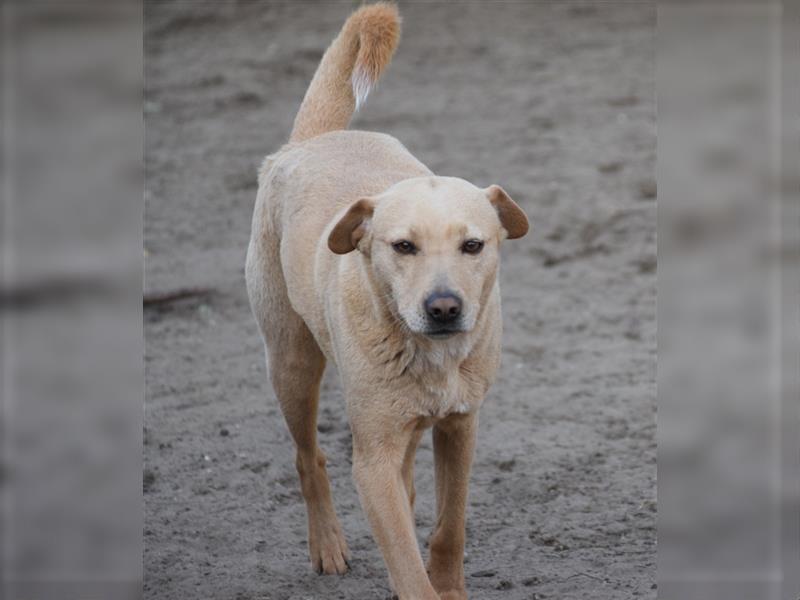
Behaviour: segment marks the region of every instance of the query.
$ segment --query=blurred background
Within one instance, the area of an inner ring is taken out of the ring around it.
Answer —
[[[797,598],[800,491],[798,484],[799,321],[798,317],[800,246],[798,79],[798,5],[790,2],[684,3],[659,3],[658,22],[658,254],[658,414],[659,586],[664,598]]]
[[[2,278],[0,282],[0,322],[2,326],[2,395],[0,473],[3,598],[134,598],[140,596],[142,542],[141,433],[143,389],[142,288],[142,7],[134,2],[10,2],[2,3]]]
[[[796,2],[754,2],[401,3],[407,30],[395,62],[354,126],[393,133],[437,172],[503,185],[531,214],[534,233],[504,255],[505,345],[503,383],[487,401],[470,510],[468,585],[474,597],[499,598],[797,598],[800,557],[799,396],[800,134]],[[356,2],[288,3],[257,1],[62,2],[7,0],[2,4],[2,212],[0,482],[3,598],[134,598],[144,596],[238,598],[388,597],[383,570],[350,488],[347,437],[335,376],[327,376],[321,429],[350,543],[360,556],[352,578],[343,583],[311,578],[306,568],[302,514],[291,458],[269,390],[240,275],[258,162],[281,144],[320,54]],[[658,290],[657,509],[655,484],[656,285]],[[420,499],[421,532],[429,530],[430,499]],[[422,447],[419,477],[429,477],[430,448]],[[655,561],[655,510],[658,514],[658,570]]]

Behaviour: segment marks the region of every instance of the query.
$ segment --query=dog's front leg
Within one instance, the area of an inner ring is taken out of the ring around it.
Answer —
[[[430,553],[429,570],[431,582],[444,600],[466,600],[463,563],[465,540],[465,515],[469,477],[474,450],[477,427],[477,414],[451,415],[437,424],[433,431],[437,510],[437,522],[430,540]]]
[[[385,427],[380,426],[377,419],[364,419],[365,423],[353,422],[354,453],[353,458],[353,474],[361,502],[386,563],[394,590],[401,600],[439,600],[439,596],[431,584],[427,575],[416,538],[413,518],[402,470],[406,452],[415,434],[413,423],[401,429],[394,423],[387,423]]]

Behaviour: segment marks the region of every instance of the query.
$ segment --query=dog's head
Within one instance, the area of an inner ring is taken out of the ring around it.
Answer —
[[[481,308],[488,299],[496,279],[501,240],[523,237],[529,228],[527,216],[499,185],[482,190],[461,179],[446,177],[423,177],[401,181],[377,196],[360,199],[353,203],[332,229],[328,239],[328,247],[337,254],[344,254],[357,249],[365,256],[381,294],[394,312],[412,332],[435,338],[446,338],[474,327]]]

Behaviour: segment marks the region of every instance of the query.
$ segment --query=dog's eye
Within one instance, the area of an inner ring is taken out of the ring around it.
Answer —
[[[478,254],[482,249],[484,245],[483,241],[475,240],[468,240],[463,243],[461,248],[462,252],[469,254]]]
[[[417,250],[416,246],[411,242],[406,240],[402,240],[392,244],[393,249],[400,254],[416,254]]]

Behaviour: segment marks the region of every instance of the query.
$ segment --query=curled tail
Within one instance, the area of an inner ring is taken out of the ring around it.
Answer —
[[[346,129],[353,114],[363,103],[390,61],[399,41],[400,33],[400,18],[396,5],[381,2],[360,8],[349,17],[339,34],[325,53],[307,91],[295,120],[290,142],[302,141],[329,131]]]

